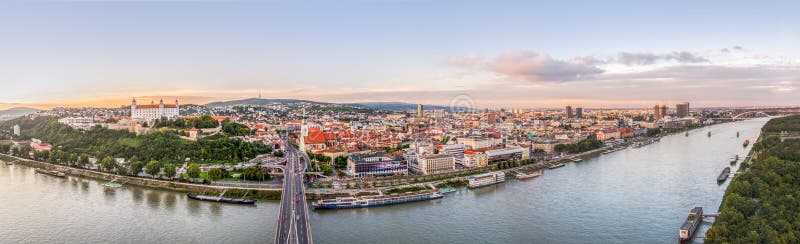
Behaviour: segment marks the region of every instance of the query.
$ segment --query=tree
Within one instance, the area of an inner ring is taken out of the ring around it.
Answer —
[[[200,166],[196,163],[190,163],[187,167],[187,174],[189,177],[190,178],[199,178],[200,174]]]
[[[128,170],[124,167],[120,167],[122,166],[116,168],[116,173],[119,175],[126,175],[128,174]]]
[[[225,172],[222,169],[218,168],[210,168],[208,172],[208,178],[215,181],[223,179],[224,177]]]
[[[166,164],[163,166],[164,170],[164,174],[169,178],[173,178],[176,174],[176,167],[172,164]]]
[[[143,162],[139,161],[133,161],[131,164],[131,168],[130,173],[135,176],[139,173],[141,172],[145,165]]]
[[[148,175],[149,174],[155,178],[158,174],[160,171],[161,166],[159,162],[156,160],[152,160],[146,164],[145,167],[145,171]]]
[[[109,171],[113,170],[116,166],[116,161],[112,158],[109,156],[107,156],[101,160],[101,164],[100,164],[102,172],[103,171]]]

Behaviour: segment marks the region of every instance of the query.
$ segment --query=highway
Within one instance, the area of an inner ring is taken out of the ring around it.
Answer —
[[[306,203],[304,182],[304,174],[308,160],[308,155],[299,151],[285,140],[286,164],[284,168],[284,182],[281,200],[280,213],[277,222],[277,229],[275,239],[275,244],[282,243],[298,244],[313,243],[308,215],[308,206]],[[302,153],[302,159],[297,155]]]

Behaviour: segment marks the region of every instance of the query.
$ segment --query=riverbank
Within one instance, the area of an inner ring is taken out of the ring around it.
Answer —
[[[796,222],[800,209],[796,203],[795,197],[800,190],[800,184],[795,179],[800,178],[800,140],[782,138],[781,134],[800,133],[800,116],[795,115],[771,119],[761,129],[762,133],[753,144],[742,166],[726,190],[720,207],[720,215],[714,223],[713,227],[706,232],[706,243],[796,243],[800,242],[797,234],[800,233],[800,226],[788,224]]]

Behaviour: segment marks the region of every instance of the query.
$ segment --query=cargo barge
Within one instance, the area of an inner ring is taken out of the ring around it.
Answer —
[[[431,200],[443,198],[445,196],[435,190],[427,190],[423,191],[405,193],[386,195],[351,197],[340,197],[333,199],[325,199],[312,203],[312,206],[316,209],[346,209],[359,208],[374,207],[406,203]]]
[[[723,183],[728,177],[730,173],[730,167],[725,167],[720,174],[717,179],[718,183]]]
[[[702,221],[702,217],[703,209],[702,207],[694,207],[689,213],[688,217],[681,226],[679,230],[679,239],[681,243],[687,243],[691,240]]]
[[[475,175],[468,177],[468,188],[477,188],[481,187],[500,183],[505,182],[505,173],[500,171],[496,172],[493,172]]]
[[[186,195],[191,199],[203,201],[218,202],[222,203],[243,204],[253,204],[257,201],[256,200],[244,199],[240,199],[221,197],[202,195],[190,194],[192,193]]]
[[[548,167],[548,169],[554,169],[558,168],[563,167],[566,165],[562,163],[558,164],[556,164]]]
[[[66,176],[66,174],[62,172],[56,171],[51,171],[37,168],[35,171],[37,173],[44,174],[57,177],[65,178]]]

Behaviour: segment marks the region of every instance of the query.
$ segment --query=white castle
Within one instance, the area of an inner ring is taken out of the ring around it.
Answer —
[[[159,104],[155,104],[152,102],[148,105],[138,105],[134,98],[131,105],[131,118],[134,120],[145,120],[149,121],[163,117],[172,118],[179,116],[179,107],[178,100],[175,100],[175,104],[164,104],[163,99],[161,100]]]

